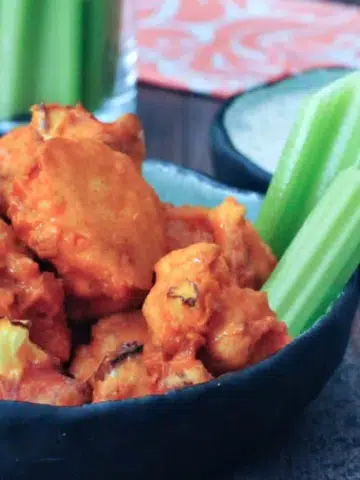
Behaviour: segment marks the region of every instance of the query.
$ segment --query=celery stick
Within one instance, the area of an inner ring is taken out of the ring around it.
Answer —
[[[34,79],[34,73],[33,64],[37,42],[37,35],[39,30],[36,24],[42,9],[42,2],[34,2],[31,0],[0,0],[0,86],[1,90],[0,97],[0,118],[8,118],[27,113],[32,99]]]
[[[340,173],[332,183],[323,197],[306,220],[280,261],[270,278],[263,287],[263,291],[267,292],[271,308],[276,312],[277,316],[287,324],[290,332],[294,336],[300,334],[306,327],[310,326],[322,315],[341,292],[360,262],[360,171],[355,168],[349,168]]]
[[[100,106],[106,95],[108,67],[108,63],[114,61],[110,55],[109,39],[113,33],[110,28],[112,15],[117,14],[113,10],[114,1],[110,0],[94,0],[91,2],[84,2],[83,23],[83,89],[82,100],[87,109],[93,111]],[[119,31],[116,31],[116,41],[118,44]]]
[[[357,132],[360,121],[360,73],[353,73],[333,83],[307,99],[300,110],[287,142],[279,163],[261,209],[256,225],[257,229],[264,241],[270,245],[278,257],[282,255],[293,238],[336,174],[347,167],[360,165],[360,137]]]
[[[82,50],[82,18],[83,0],[40,0],[43,4],[43,16],[38,27],[41,31],[41,40],[38,45],[37,80],[37,89],[36,102],[57,102],[65,104],[73,104],[81,100]]]
[[[126,31],[124,35],[124,30],[129,27],[125,25],[124,12],[124,2],[113,2],[110,0],[109,13],[109,32],[107,44],[107,60],[105,66],[105,93],[107,97],[115,94],[116,86],[116,78],[119,61],[119,57],[123,52],[120,51],[119,45],[124,49],[124,39],[126,36]]]

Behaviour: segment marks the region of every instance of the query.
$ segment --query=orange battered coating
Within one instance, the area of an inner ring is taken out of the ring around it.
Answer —
[[[206,381],[212,378],[200,361],[194,358],[191,353],[184,352],[170,361],[166,361],[161,351],[150,344],[148,331],[146,323],[140,311],[119,314],[101,319],[94,326],[92,330],[92,340],[90,345],[79,346],[70,369],[75,378],[81,382],[89,382],[93,389],[93,402],[98,402],[131,398],[147,395],[163,393],[170,390]]]
[[[118,363],[104,365],[105,369],[105,374],[101,372],[100,378],[97,374],[92,384],[93,384],[93,403],[111,400],[118,400],[137,397],[154,394],[162,394],[168,391],[177,389],[205,382],[213,378],[199,359],[198,361],[192,354],[188,352],[180,354],[168,361],[165,361],[161,353],[150,345],[146,345],[143,353],[135,353],[122,360]]]
[[[0,219],[0,317],[7,317],[13,319],[31,319],[30,334],[30,339],[51,355],[63,361],[69,360],[71,345],[71,338],[63,310],[64,295],[62,282],[54,277],[52,273],[41,273],[38,265],[32,258],[24,246],[16,239],[10,226]]]
[[[145,349],[144,360],[149,376],[151,377],[155,393],[160,394],[164,393],[168,391],[198,384],[203,383],[212,379],[212,375],[208,372],[202,362],[196,358],[192,350],[185,350],[179,353],[170,359],[165,360],[162,349],[151,346]]]
[[[141,123],[136,115],[132,114],[127,114],[112,123],[104,123],[96,119],[91,113],[86,110],[79,104],[75,106],[62,106],[58,104],[48,104],[46,105],[36,105],[32,107],[32,120],[31,125],[45,139],[60,137],[76,140],[89,139],[99,140],[115,150],[127,154],[133,161],[139,172],[141,169],[141,165],[145,158],[146,152],[145,153],[144,135]]]
[[[216,374],[242,369],[251,364],[259,362],[275,353],[290,342],[290,338],[287,333],[286,325],[278,320],[269,307],[266,294],[249,289],[241,289],[235,286],[222,293],[222,307],[213,317],[208,331],[203,360],[210,371]]]
[[[147,297],[142,310],[149,327],[151,343],[161,352],[166,363],[182,356],[186,359],[196,360],[198,353],[209,371],[217,375],[227,371],[239,369],[270,356],[290,341],[284,324],[279,321],[269,307],[266,294],[249,289],[242,289],[236,283],[219,246],[214,244],[199,243],[180,250],[176,250],[161,259],[156,266],[156,282]],[[153,365],[162,364],[154,358]]]
[[[87,381],[93,377],[105,359],[118,355],[124,345],[136,343],[143,346],[148,340],[148,332],[147,325],[140,310],[131,312],[125,312],[100,319],[92,328],[92,339],[90,344],[81,346],[78,348],[74,359],[70,368],[71,373],[79,380],[83,382]]]
[[[29,161],[27,169],[12,180],[12,189],[7,197],[8,208],[7,213],[17,234],[40,258],[50,261],[56,268],[63,279],[66,292],[70,300],[69,307],[86,317],[116,312],[133,305],[134,301],[146,293],[152,285],[153,267],[165,251],[163,212],[158,198],[153,190],[140,176],[129,157],[113,150],[101,142],[90,140],[76,141],[60,138],[43,141]],[[81,307],[75,303],[78,298]]]
[[[146,298],[143,308],[143,312],[149,328],[153,345],[163,350],[166,360],[185,350],[196,351],[205,341],[209,322],[213,313],[218,308],[222,289],[231,279],[230,272],[221,251],[220,247],[214,244],[201,243],[179,250],[175,250],[164,257],[155,265],[156,283]]]
[[[164,204],[167,251],[169,252],[187,247],[196,243],[215,243],[213,231],[209,216],[209,209],[202,207],[182,206],[184,207],[175,207],[169,204]]]
[[[46,105],[35,105],[32,109],[32,120],[29,125],[18,127],[0,138],[0,174],[2,181],[0,188],[0,214],[5,214],[8,206],[7,197],[13,186],[12,181],[28,171],[32,158],[45,139],[58,137],[76,140],[90,139],[97,140],[106,144],[113,149],[128,155],[132,160],[138,171],[141,172],[141,165],[146,156],[142,124],[134,114],[128,114],[120,118],[115,123],[103,123],[99,121],[90,113],[85,110],[81,105],[64,107],[57,104],[48,104]]]
[[[143,361],[143,347],[148,340],[148,332],[146,323],[140,310],[114,315],[100,319],[92,329],[92,340],[89,345],[79,346],[70,369],[75,378],[82,382],[89,381],[93,389],[93,402],[97,402],[137,397],[153,393],[152,384]]]
[[[93,384],[93,403],[114,400],[122,400],[128,398],[133,398],[148,395],[155,393],[155,389],[149,376],[143,360],[143,355],[139,353],[126,358],[117,365],[109,366],[109,369],[103,377],[96,378]]]
[[[8,197],[13,187],[13,181],[16,176],[20,176],[28,168],[29,164],[37,149],[41,145],[42,141],[39,135],[29,126],[21,126],[0,137],[0,175],[1,179],[0,190],[0,215],[6,215],[8,207]]]
[[[203,383],[210,381],[213,377],[206,369],[202,362],[194,357],[193,355],[178,355],[168,362],[164,362],[164,370],[157,387],[157,393],[164,393],[170,390],[178,389]]]
[[[5,398],[8,400],[14,400],[58,406],[75,406],[82,405],[90,402],[90,390],[87,385],[78,383],[77,381],[64,375],[53,369],[44,369],[34,367],[26,370],[20,383],[15,397]]]
[[[27,321],[13,323],[4,317],[0,322],[0,345],[1,349],[0,362],[0,400],[14,400],[61,406],[81,405],[89,400],[89,390],[86,385],[81,384],[75,380],[65,376],[60,373],[50,356],[30,341],[28,330],[29,325]]]
[[[245,208],[232,198],[226,198],[222,204],[213,209],[209,209],[198,207],[173,207],[165,204],[167,247],[168,251],[183,248],[195,243],[201,242],[218,243],[240,287],[260,288],[270,275],[276,265],[276,259],[268,246],[264,244],[250,222],[245,219]]]
[[[101,122],[79,105],[71,107],[50,104],[33,106],[31,124],[14,130],[0,139],[0,214],[9,219],[11,227],[0,219],[0,400],[17,400],[63,406],[123,399],[157,394],[205,382],[226,372],[241,369],[267,358],[290,342],[286,325],[279,321],[269,307],[266,294],[258,291],[276,266],[276,258],[245,217],[245,208],[230,197],[214,209],[163,205],[141,175],[141,165],[146,155],[142,127],[136,116],[127,115],[110,124]],[[73,377],[65,376],[59,369],[60,363],[69,359],[72,338],[66,324],[63,303],[70,319],[101,319],[93,326],[91,343],[77,348],[70,370]],[[49,262],[60,278],[49,272],[41,272],[36,260]]]
[[[249,359],[248,365],[252,365],[256,364],[265,359],[271,356],[289,344],[292,340],[288,332],[286,324],[278,321],[277,323],[272,325],[271,329],[264,335],[257,342]]]
[[[247,287],[258,289],[262,286],[269,277],[276,265],[276,259],[271,250],[261,239],[255,229],[245,217],[246,209],[233,198],[226,198],[223,203],[210,212],[210,217],[213,228],[215,242],[221,246],[223,254],[229,263],[230,267],[236,278],[237,284],[241,287]]]

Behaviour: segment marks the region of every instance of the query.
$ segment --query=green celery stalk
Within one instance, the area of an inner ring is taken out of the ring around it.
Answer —
[[[265,242],[271,246],[275,254],[280,258],[315,205],[322,197],[328,186],[338,172],[352,166],[360,166],[360,137],[358,133],[360,122],[360,73],[356,72],[345,77],[324,88],[307,99],[300,110],[287,142],[263,203],[256,225],[257,230]]]
[[[292,336],[297,336],[324,314],[331,304],[341,292],[360,262],[360,171],[356,168],[349,168],[338,174],[322,198],[302,226],[269,279],[262,288],[268,295],[270,307],[275,311],[279,319],[286,323]]]
[[[81,100],[82,52],[82,26],[83,0],[40,0],[43,5],[43,14],[37,27],[40,31],[40,39],[38,43],[36,97],[36,102],[58,102],[64,104],[74,104]]]
[[[104,66],[105,76],[104,75],[105,83],[105,93],[108,98],[114,94],[115,94],[116,86],[116,79],[119,57],[122,52],[119,49],[119,35],[123,35],[123,29],[127,28],[124,24],[124,18],[123,20],[125,5],[124,7],[124,2],[113,2],[112,0],[108,0],[109,4],[108,17],[108,35],[106,45],[106,61]],[[123,39],[121,42],[121,47],[123,47]]]
[[[82,101],[86,108],[92,111],[99,107],[104,99],[107,95],[107,86],[109,82],[107,78],[109,70],[108,65],[112,63],[116,64],[117,60],[117,54],[115,60],[111,56],[109,46],[108,47],[109,40],[114,33],[111,29],[113,18],[117,18],[118,12],[116,11],[115,4],[112,0],[94,0],[90,2],[84,2],[83,21],[83,82]],[[115,32],[116,38],[116,43],[118,45],[119,29]]]
[[[80,101],[90,110],[98,108],[113,86],[118,52],[119,21],[120,13],[117,9],[120,3],[112,0],[0,0],[0,85],[1,89],[0,106],[0,118],[9,118],[27,113],[32,104],[42,102],[58,102],[64,104],[74,104]]]
[[[0,0],[0,98],[0,118],[11,118],[26,113],[31,102],[35,78],[34,75],[33,63],[37,44],[37,33],[38,35],[37,21],[41,13],[43,5],[41,1],[23,0]]]

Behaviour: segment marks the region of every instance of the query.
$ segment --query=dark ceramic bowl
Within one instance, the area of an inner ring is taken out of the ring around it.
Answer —
[[[60,408],[11,402],[0,402],[0,479],[95,479],[206,478],[214,478],[216,468],[228,462],[240,461],[243,452],[266,440],[316,397],[342,359],[348,340],[358,297],[357,282],[351,281],[327,315],[320,319],[315,326],[273,357],[243,371],[229,374],[205,384],[158,396],[72,408]],[[150,161],[145,164],[145,176],[154,186],[163,200],[179,203],[190,203],[210,206],[219,203],[225,196],[232,195],[248,206],[249,217],[255,218],[261,203],[261,197],[254,193],[241,192],[224,186],[200,174],[166,163]]]
[[[299,107],[305,96],[318,90],[352,71],[346,68],[314,70],[294,76],[254,89],[243,94],[234,96],[226,101],[217,114],[211,127],[210,137],[213,165],[218,179],[227,184],[240,188],[262,192],[266,191]]]

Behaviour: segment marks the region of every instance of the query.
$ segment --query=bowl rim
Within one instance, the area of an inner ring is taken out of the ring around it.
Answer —
[[[163,160],[150,157],[144,161],[144,166],[149,165],[155,167],[159,166],[167,170],[172,170],[175,172],[180,172],[181,175],[190,175],[202,181],[206,181],[208,184],[217,189],[220,189],[228,195],[232,194],[234,195],[238,195],[240,194],[248,198],[251,198],[255,200],[261,200],[264,195],[263,193],[243,188],[238,188],[235,186],[228,185],[219,180],[207,173],[196,169],[189,168],[185,166],[178,164],[173,163]]]

